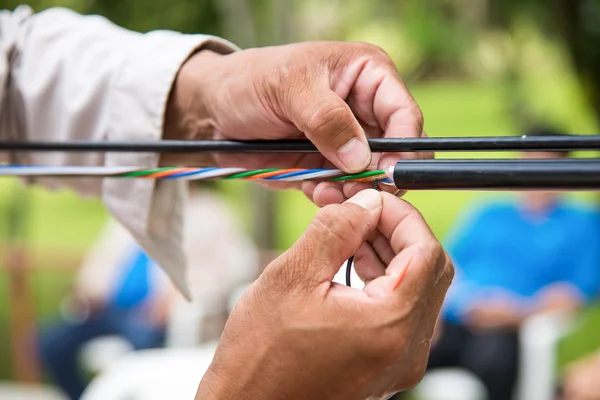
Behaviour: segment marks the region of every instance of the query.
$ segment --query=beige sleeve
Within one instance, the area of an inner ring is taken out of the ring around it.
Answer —
[[[69,141],[74,140],[161,140],[165,107],[175,77],[181,65],[193,52],[202,47],[225,53],[237,50],[233,45],[221,39],[204,35],[186,35],[170,31],[156,31],[144,34],[125,30],[98,16],[83,16],[66,9],[52,8],[35,15],[29,7],[23,6],[13,12],[3,11],[0,15],[0,139]],[[182,210],[185,191],[182,183],[174,181],[73,179],[65,180],[39,179],[35,181],[48,187],[67,187],[84,195],[101,196],[110,212],[127,228],[148,254],[162,266],[184,294],[189,295],[185,280],[185,259],[182,249]],[[155,168],[159,162],[157,154],[91,153],[72,153],[0,154],[0,161],[22,164],[134,166],[144,168]]]

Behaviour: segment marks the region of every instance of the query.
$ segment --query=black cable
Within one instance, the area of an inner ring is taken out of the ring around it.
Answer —
[[[0,142],[0,151],[9,151],[96,152],[146,152],[169,153],[187,153],[202,152],[225,153],[317,152],[316,147],[308,140],[239,141],[217,140],[191,141],[183,140],[165,140],[161,141],[82,141],[52,142],[34,141],[28,142],[6,141]],[[539,136],[505,137],[459,137],[437,138],[373,138],[367,140],[373,152],[410,152],[433,151],[437,152],[458,151],[553,151],[600,150],[600,135],[584,136],[559,136],[543,137]]]
[[[600,159],[501,159],[499,160],[406,160],[398,162],[394,168],[393,177],[395,186],[401,189],[410,190],[508,190],[512,191],[517,190],[600,190]]]
[[[352,265],[354,257],[354,255],[347,260],[346,269],[346,286],[351,287],[351,277]]]
[[[346,286],[351,287],[351,276],[352,264],[355,256],[351,256],[347,261],[346,268],[346,277],[345,275],[346,281]],[[378,180],[375,180],[373,184],[373,188],[378,191],[378,186],[379,182]]]

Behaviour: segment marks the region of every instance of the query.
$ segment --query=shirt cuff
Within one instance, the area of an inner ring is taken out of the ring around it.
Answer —
[[[138,37],[131,49],[129,56],[123,61],[111,85],[110,114],[111,121],[107,141],[126,140],[139,141],[158,140],[162,138],[165,109],[174,80],[182,64],[196,51],[205,48],[224,54],[239,50],[236,46],[222,39],[205,35],[185,35],[170,31],[155,31]],[[107,208],[131,233],[148,255],[164,269],[182,293],[189,299],[190,293],[186,278],[186,258],[182,250],[183,236],[183,210],[185,203],[187,185],[181,181],[155,181],[151,179],[106,179],[103,183],[103,199]],[[160,156],[155,153],[107,153],[105,160],[106,166],[129,166],[143,168],[157,168]]]

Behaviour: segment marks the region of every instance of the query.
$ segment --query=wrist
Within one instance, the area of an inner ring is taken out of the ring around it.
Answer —
[[[278,357],[269,356],[258,342],[251,345],[242,347],[227,345],[223,345],[223,336],[221,342],[210,365],[199,384],[197,393],[196,400],[247,399],[291,398],[282,392],[289,392],[285,386],[291,382],[280,379],[283,375],[281,364],[275,361]]]
[[[238,399],[271,398],[265,395],[262,391],[256,390],[258,385],[254,384],[243,384],[241,379],[235,378],[231,378],[232,374],[227,373],[227,371],[223,374],[217,372],[211,365],[203,377],[199,385],[195,399],[198,400],[219,400]]]
[[[163,140],[210,140],[214,138],[215,126],[207,105],[207,98],[209,82],[214,78],[211,66],[215,64],[216,59],[223,56],[209,50],[201,50],[186,60],[179,70],[172,87],[165,110],[163,133]],[[213,156],[209,153],[196,153],[192,154],[178,153],[168,153],[161,155],[160,165],[212,166],[216,164]]]
[[[199,385],[196,396],[196,400],[205,399],[214,400],[232,398],[238,398],[239,396],[234,395],[233,391],[219,375],[215,374],[213,370],[209,366],[209,368],[203,377]]]

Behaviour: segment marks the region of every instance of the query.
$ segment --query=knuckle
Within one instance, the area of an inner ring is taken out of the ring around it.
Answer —
[[[426,371],[426,362],[419,362],[412,365],[414,366],[408,370],[403,383],[404,387],[400,390],[405,390],[414,388],[416,386],[420,383],[424,376]]]
[[[440,242],[436,240],[433,240],[429,245],[431,254],[436,265],[440,266],[441,265],[445,265],[446,261],[446,254]]]
[[[446,288],[450,287],[452,283],[455,276],[455,269],[453,263],[451,259],[448,255],[445,255],[445,259],[443,271],[442,276],[442,281],[444,285]]]
[[[280,110],[289,109],[290,102],[297,98],[300,91],[308,85],[309,75],[306,66],[302,64],[281,63],[277,65],[265,73],[257,74],[257,79],[253,80],[255,92],[258,93],[259,100],[264,105],[274,105]]]
[[[348,117],[348,112],[345,104],[331,104],[331,102],[327,102],[320,104],[309,118],[306,124],[306,130],[317,137],[326,136],[330,136],[331,132],[336,135],[332,138],[329,139],[333,141],[332,145],[336,147],[345,143],[340,136],[344,136],[351,128],[353,123],[352,119]],[[336,143],[341,141],[343,143]]]
[[[303,280],[303,272],[305,264],[308,258],[306,249],[301,246],[294,246],[280,256],[269,264],[261,276],[261,278],[266,282],[270,290],[277,292],[288,292],[290,287],[295,287]]]
[[[391,59],[388,53],[380,46],[375,44],[369,43],[364,43],[365,49],[366,47],[367,52],[377,57],[391,61]]]
[[[329,205],[321,209],[316,215],[313,221],[313,225],[318,236],[317,240],[322,243],[334,241],[341,242],[347,242],[351,241],[358,227],[352,217],[353,210],[343,204],[341,205]]]
[[[422,111],[420,107],[415,102],[414,105],[413,109],[412,109],[415,121],[416,126],[417,124],[418,130],[421,134],[423,131],[425,121],[424,120],[424,116]]]

